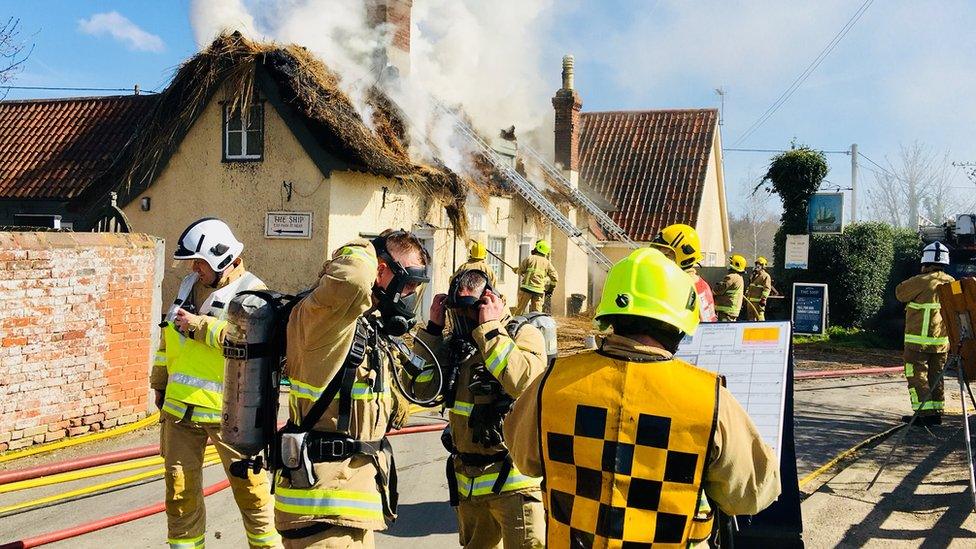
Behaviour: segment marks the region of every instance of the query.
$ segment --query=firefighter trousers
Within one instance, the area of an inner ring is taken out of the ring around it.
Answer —
[[[515,313],[517,315],[525,314],[529,312],[543,312],[544,300],[544,294],[538,294],[521,289],[518,290],[518,302]]]
[[[175,418],[164,411],[161,415],[161,453],[164,459],[166,490],[166,508],[170,549],[188,549],[205,547],[206,519],[202,481],[204,454],[208,438],[212,440],[220,458],[242,516],[248,545],[252,548],[281,547],[281,540],[274,526],[274,511],[268,476],[263,472],[256,474],[251,471],[247,479],[236,477],[229,472],[230,464],[244,456],[220,440],[220,423],[199,423]]]
[[[297,539],[283,539],[285,549],[372,549],[375,545],[373,531],[355,528],[332,525],[327,530]]]
[[[722,311],[717,311],[717,320],[720,322],[736,322],[738,317]]]
[[[493,548],[516,549],[541,548],[545,546],[545,532],[546,524],[545,513],[539,490],[526,493],[513,492],[496,496],[487,496],[470,499],[461,499],[457,508],[460,544],[467,549],[489,549]]]
[[[747,305],[746,310],[747,321],[765,321],[765,306],[763,306],[758,303],[752,303],[753,307]]]
[[[944,406],[944,381],[941,377],[947,358],[947,353],[936,353],[924,352],[906,349],[904,353],[905,373],[909,389],[909,394],[913,411],[919,411],[919,416],[936,415],[942,414]]]

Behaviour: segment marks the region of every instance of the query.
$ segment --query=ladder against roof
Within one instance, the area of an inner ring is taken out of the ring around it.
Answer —
[[[633,249],[640,247],[638,243],[631,239],[627,233],[587,196],[567,180],[561,171],[549,162],[537,151],[529,145],[519,143],[518,151],[523,151],[531,158],[551,177],[562,185],[563,191],[567,193],[576,205],[582,208],[597,221],[600,226],[609,234]]]
[[[441,112],[453,122],[459,133],[470,140],[479,150],[488,161],[503,175],[522,198],[536,209],[547,219],[579,247],[597,264],[607,270],[612,266],[612,262],[597,248],[575,224],[558,210],[533,184],[528,181],[507,161],[496,152],[477,134],[473,128],[449,109],[439,103],[435,103]]]

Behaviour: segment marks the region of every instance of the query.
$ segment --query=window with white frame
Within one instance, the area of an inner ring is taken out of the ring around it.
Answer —
[[[232,110],[230,105],[224,105],[224,118],[223,161],[254,161],[263,159],[263,117],[264,111],[262,103],[254,103],[248,107],[244,116],[240,108]]]
[[[503,237],[489,237],[487,249],[491,252],[486,259],[488,264],[494,271],[498,282],[503,282],[505,271],[504,266],[502,262],[505,257],[505,247],[506,239]]]

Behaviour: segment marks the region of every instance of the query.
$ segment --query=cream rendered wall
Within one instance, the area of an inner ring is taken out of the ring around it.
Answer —
[[[228,222],[245,247],[244,260],[248,268],[274,289],[291,292],[304,288],[314,282],[326,254],[331,184],[357,175],[345,173],[334,173],[332,179],[325,178],[306,153],[270,103],[265,103],[265,149],[263,162],[221,162],[222,132],[222,96],[218,93],[193,126],[163,171],[150,188],[123,208],[135,231],[165,238],[167,257],[171,257],[178,237],[188,224],[204,216],[218,217]],[[264,239],[265,211],[309,211],[313,214],[311,240]],[[174,296],[180,280],[188,270],[185,262],[167,262],[163,286],[164,303],[168,303]],[[140,210],[141,197],[151,197],[151,210],[146,212]],[[289,202],[282,186],[283,181],[291,182],[294,190]]]
[[[702,198],[698,213],[696,228],[702,243],[702,251],[705,256],[704,266],[724,266],[731,247],[730,242],[725,187],[722,166],[722,158],[720,138],[716,132],[708,162]],[[714,258],[714,262],[708,261],[710,257]]]

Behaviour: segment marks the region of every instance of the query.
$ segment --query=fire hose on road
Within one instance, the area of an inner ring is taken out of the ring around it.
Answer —
[[[165,510],[165,503],[158,503],[121,514],[59,530],[7,543],[0,545],[0,549],[24,549],[43,545],[76,537],[157,514]],[[447,427],[446,423],[435,424],[406,427],[397,431],[390,432],[388,436],[393,436],[440,431]],[[225,479],[204,489],[204,496],[209,496],[225,489],[231,484]]]

